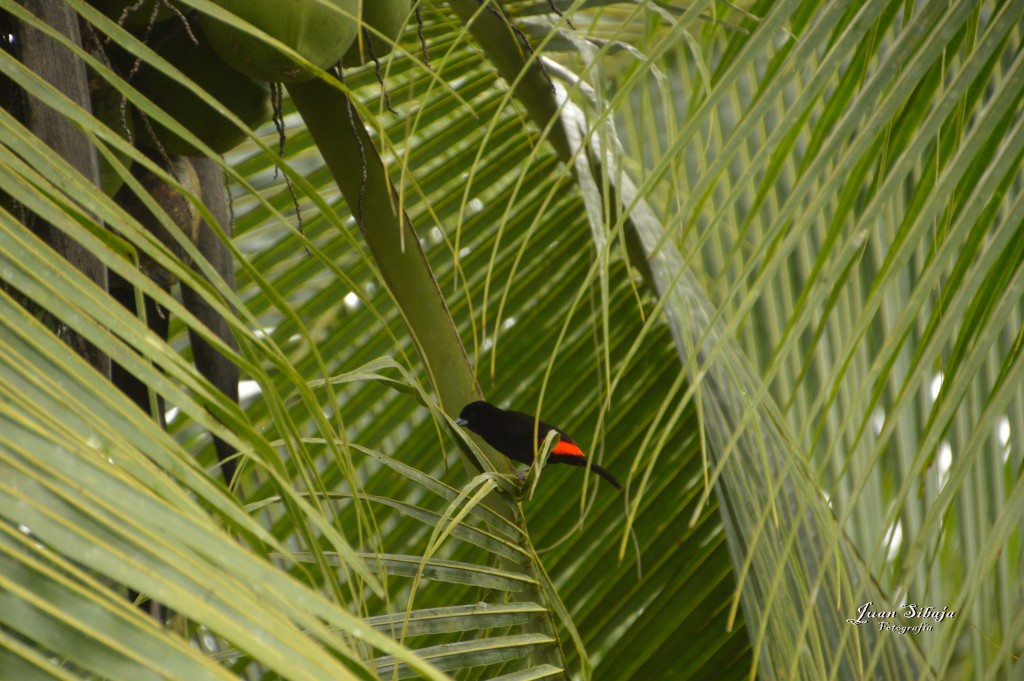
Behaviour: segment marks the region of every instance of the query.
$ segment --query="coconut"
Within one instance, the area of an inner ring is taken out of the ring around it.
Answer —
[[[326,69],[338,62],[352,43],[358,28],[358,0],[327,0],[323,3],[316,0],[213,0],[216,4],[290,48],[320,69]],[[240,72],[258,80],[288,83],[309,80],[314,74],[304,66],[279,50],[256,37],[204,14],[201,21],[213,47],[225,61]]]
[[[362,13],[361,17],[362,35],[357,38],[344,56],[343,61],[344,66],[353,67],[363,64],[371,59],[371,54],[379,59],[391,52],[394,43],[402,33],[411,11],[412,0],[362,0]]]
[[[196,25],[191,28],[199,42],[196,46],[180,22],[169,22],[159,27],[150,44],[165,60],[175,66],[251,128],[268,120],[271,115],[269,86],[238,73],[219,58]],[[165,75],[152,66],[145,63],[132,80],[132,85],[164,111],[178,121],[216,153],[225,153],[246,139],[246,135],[227,118],[203,101],[187,86]],[[150,119],[156,137],[167,153],[174,155],[203,155],[199,150],[154,120]],[[143,123],[137,121],[139,144],[155,147]]]

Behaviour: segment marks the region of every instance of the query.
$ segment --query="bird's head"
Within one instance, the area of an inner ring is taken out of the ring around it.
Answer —
[[[458,425],[476,431],[479,426],[502,413],[501,409],[490,404],[484,401],[475,401],[468,404],[463,408],[455,422]]]

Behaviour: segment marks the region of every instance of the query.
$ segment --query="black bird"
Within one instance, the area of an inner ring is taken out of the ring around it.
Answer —
[[[479,435],[492,447],[510,459],[529,465],[534,462],[535,456],[548,432],[554,429],[560,436],[560,440],[550,453],[547,463],[560,463],[578,466],[587,466],[586,455],[575,441],[571,439],[565,431],[544,422],[537,423],[534,417],[524,413],[499,408],[484,401],[475,401],[464,407],[455,423],[466,428]],[[590,469],[621,491],[622,486],[611,473],[599,465],[591,463]]]

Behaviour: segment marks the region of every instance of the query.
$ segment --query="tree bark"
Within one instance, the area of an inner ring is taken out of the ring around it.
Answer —
[[[70,51],[39,30],[26,23],[21,23],[17,43],[21,61],[28,68],[50,83],[71,100],[86,109],[90,109],[90,102],[85,64]],[[97,186],[99,179],[96,151],[85,134],[59,113],[32,97],[26,97],[24,108],[26,124],[35,135]],[[104,291],[107,285],[107,272],[103,264],[82,246],[70,238],[55,225],[37,224],[34,229],[39,236]],[[33,14],[75,43],[81,45],[77,14],[62,0],[23,0],[22,5]],[[68,340],[71,345],[105,376],[110,376],[110,359],[74,333]]]
[[[189,333],[196,368],[223,393],[237,404],[239,400],[238,390],[239,368],[190,328]],[[192,159],[192,164],[196,171],[203,201],[226,231],[231,228],[231,224],[222,172],[219,166],[211,159]],[[196,246],[232,290],[235,286],[234,262],[230,252],[209,224],[203,221],[199,225]],[[231,348],[237,351],[238,347],[227,322],[204,298],[182,283],[182,297],[186,308]],[[228,458],[235,454],[235,449],[215,436],[214,445],[225,481],[230,486],[237,469],[236,459]]]

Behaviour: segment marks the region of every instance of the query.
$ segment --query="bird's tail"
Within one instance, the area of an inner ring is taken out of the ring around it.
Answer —
[[[621,491],[622,490],[622,486],[616,478],[606,469],[592,462],[590,465],[591,470],[598,475],[603,478],[611,484],[617,489]]]

